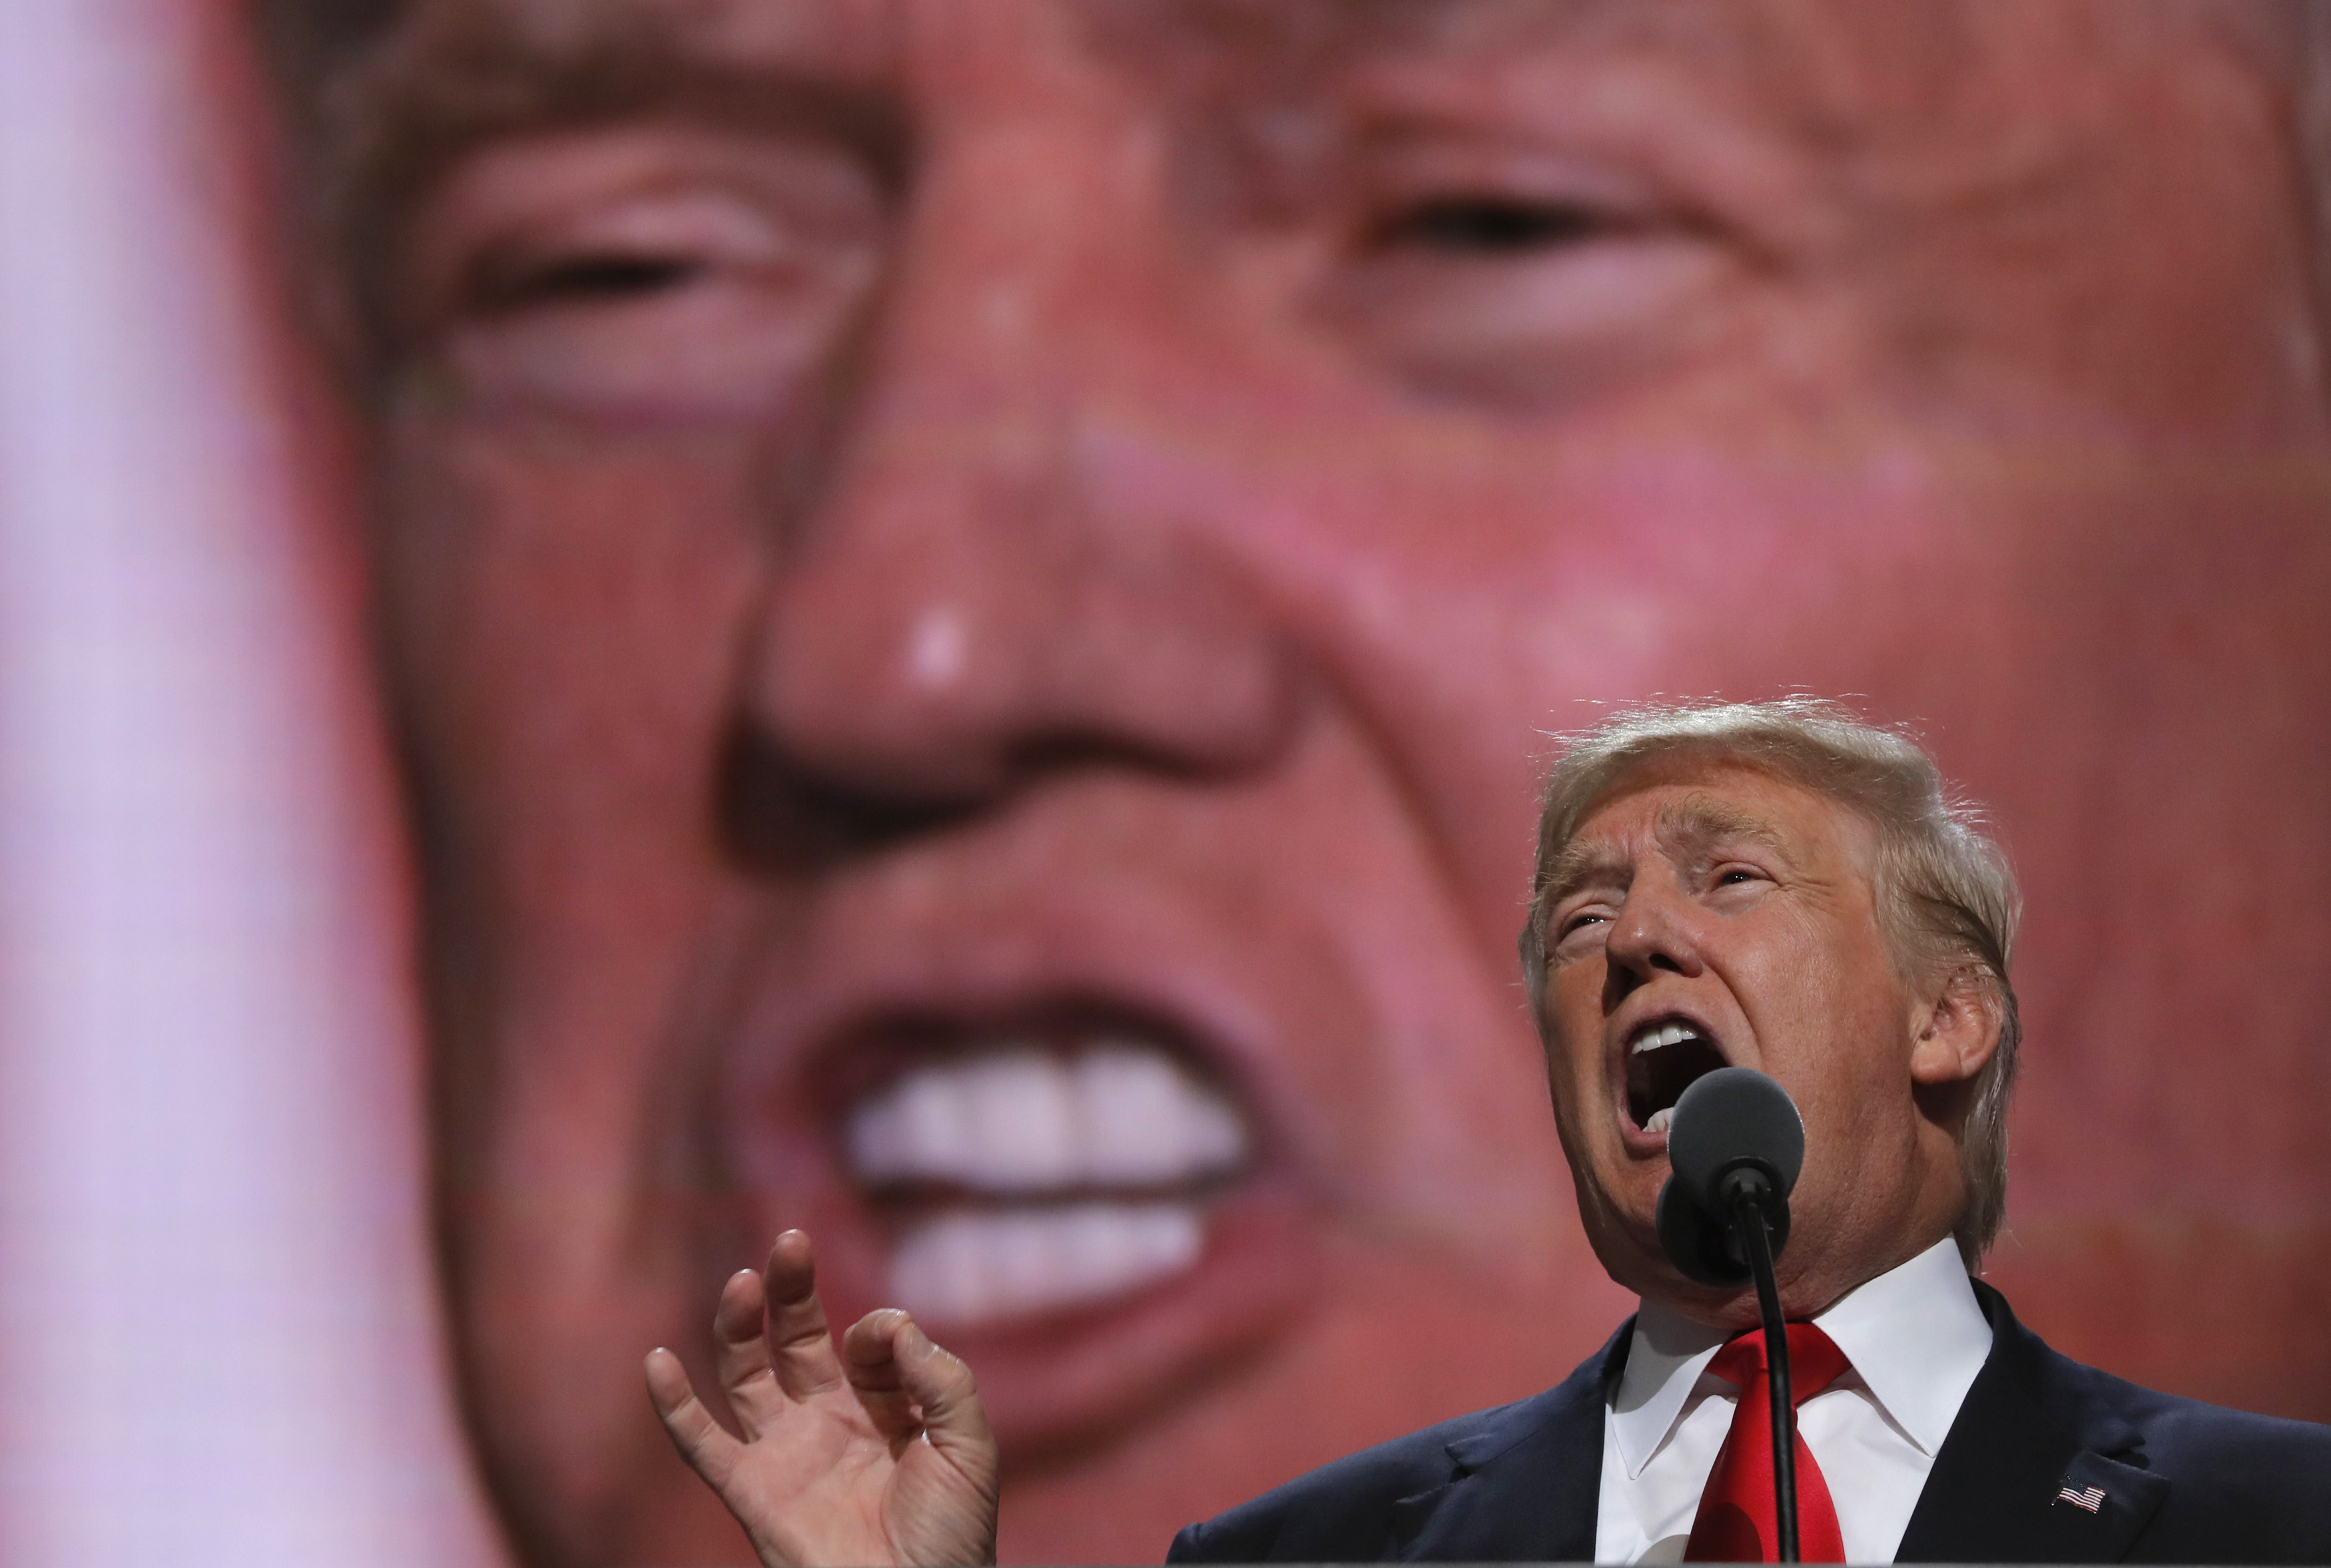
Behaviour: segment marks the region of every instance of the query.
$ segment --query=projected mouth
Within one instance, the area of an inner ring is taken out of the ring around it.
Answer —
[[[1628,1042],[1625,1069],[1628,1112],[1637,1126],[1649,1133],[1665,1133],[1672,1119],[1673,1108],[1686,1088],[1700,1077],[1727,1064],[1715,1043],[1688,1021],[1657,1019],[1639,1028]]]
[[[1205,1249],[1210,1202],[1248,1165],[1254,1137],[1239,1106],[1166,1045],[1135,1030],[1092,1028],[956,1040],[943,1052],[925,1053],[855,1096],[842,1118],[845,1168],[885,1221],[890,1237],[889,1285],[896,1301],[937,1325],[968,1325],[1082,1307],[1146,1288],[1194,1268]]]

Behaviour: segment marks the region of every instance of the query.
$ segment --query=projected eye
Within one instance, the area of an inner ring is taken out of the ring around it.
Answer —
[[[618,129],[489,147],[457,175],[414,226],[418,352],[467,406],[652,427],[759,422],[795,405],[845,334],[881,266],[886,213],[878,183],[845,152],[785,143],[710,142]]]
[[[703,277],[709,265],[701,259],[635,254],[603,253],[557,259],[513,274],[480,278],[478,286],[478,304],[487,313],[503,313],[538,306],[598,301],[620,301],[667,291]]]
[[[1363,194],[1344,250],[1318,297],[1324,318],[1360,353],[1414,388],[1441,396],[1545,410],[1613,391],[1692,346],[1707,309],[1742,271],[1742,255],[1721,230],[1680,199],[1621,165],[1428,138],[1363,157],[1353,184]]]
[[[1500,256],[1527,252],[1580,242],[1610,227],[1603,215],[1577,205],[1503,199],[1496,196],[1454,196],[1425,201],[1379,223],[1370,242],[1378,250],[1405,247],[1458,254]]]

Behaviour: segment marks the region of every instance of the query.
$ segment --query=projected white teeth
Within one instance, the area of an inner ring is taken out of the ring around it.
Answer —
[[[912,1226],[901,1237],[893,1254],[890,1281],[900,1305],[937,1323],[969,1323],[1100,1299],[1182,1271],[1196,1260],[1204,1245],[1204,1219],[1196,1205],[1173,1202],[1137,1204],[1091,1202],[1046,1210],[955,1210]]]
[[[1236,1107],[1169,1054],[1141,1042],[1099,1041],[1071,1054],[1016,1044],[917,1066],[861,1098],[849,1116],[844,1144],[852,1174],[868,1189],[927,1183],[969,1197],[968,1202],[923,1212],[903,1226],[893,1249],[890,1283],[899,1303],[937,1322],[966,1322],[1069,1307],[1118,1294],[1189,1268],[1203,1250],[1205,1219],[1200,1189],[1236,1172],[1249,1155],[1249,1130]]]
[[[1674,1107],[1668,1107],[1654,1112],[1644,1125],[1644,1131],[1651,1133],[1662,1133],[1668,1130],[1673,1118]]]
[[[860,1102],[849,1118],[848,1141],[852,1168],[863,1183],[929,1181],[1003,1196],[1094,1187],[1156,1187],[1179,1184],[1234,1170],[1246,1155],[1246,1131],[1235,1109],[1162,1051],[1134,1045],[1101,1045],[1068,1057],[1031,1048],[1011,1049],[918,1067]]]

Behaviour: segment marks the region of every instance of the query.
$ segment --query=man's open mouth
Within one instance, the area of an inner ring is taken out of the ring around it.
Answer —
[[[924,1041],[844,1101],[838,1128],[844,1168],[889,1237],[890,1298],[937,1326],[967,1326],[1088,1307],[1151,1287],[1194,1267],[1204,1251],[1212,1202],[1248,1168],[1254,1134],[1236,1099],[1156,1032],[1136,1023],[1053,1023],[1023,1029],[951,1031],[952,1037]]]
[[[1670,1017],[1652,1020],[1638,1027],[1628,1039],[1624,1066],[1627,1110],[1634,1124],[1647,1133],[1665,1134],[1672,1119],[1673,1108],[1686,1088],[1700,1077],[1727,1064],[1715,1043],[1693,1022]]]

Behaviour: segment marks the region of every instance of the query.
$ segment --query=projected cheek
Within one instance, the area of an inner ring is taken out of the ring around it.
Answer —
[[[467,411],[534,413],[618,425],[727,425],[763,421],[789,408],[819,376],[879,273],[884,215],[880,190],[844,157],[785,147],[709,159],[590,144],[499,149],[465,173],[417,228],[412,277],[413,365]]]

